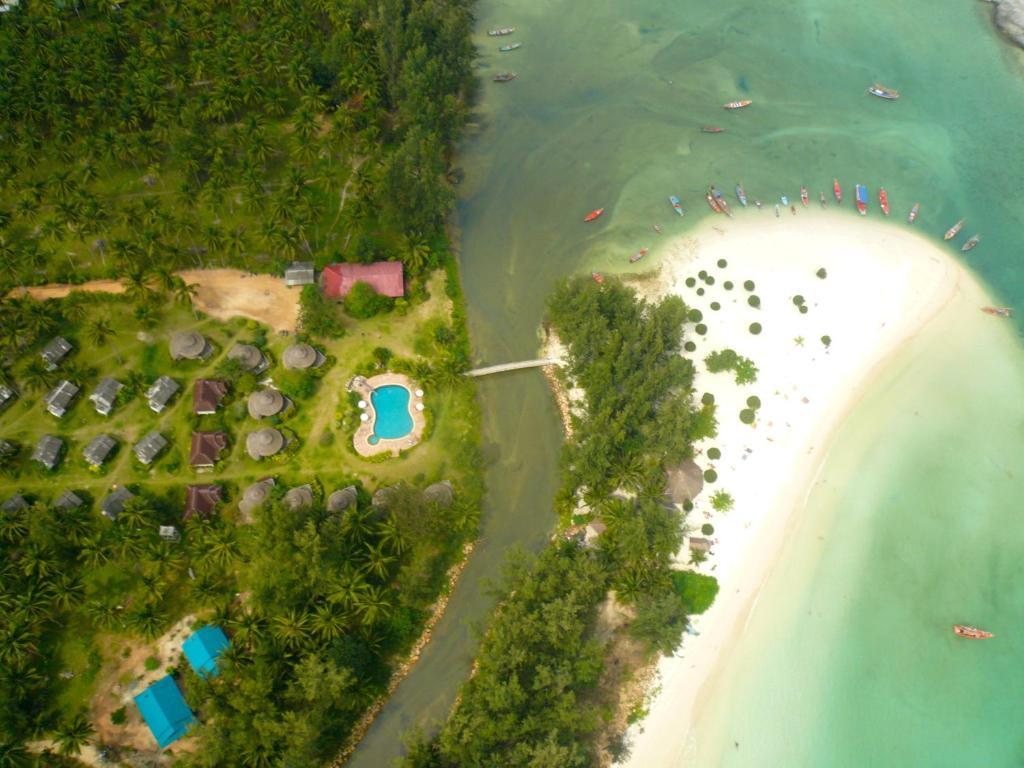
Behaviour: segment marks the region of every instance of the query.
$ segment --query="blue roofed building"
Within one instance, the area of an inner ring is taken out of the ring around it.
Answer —
[[[229,646],[229,642],[223,631],[218,626],[206,625],[195,632],[183,643],[183,653],[196,673],[201,677],[214,676],[218,675],[217,659],[224,649]]]
[[[183,736],[195,719],[192,712],[186,703],[172,677],[168,675],[155,682],[134,699],[138,709],[161,749],[165,748]]]

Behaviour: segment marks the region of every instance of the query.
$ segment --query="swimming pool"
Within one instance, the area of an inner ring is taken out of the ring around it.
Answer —
[[[406,387],[399,385],[385,385],[374,390],[371,395],[371,401],[374,411],[373,433],[369,439],[370,444],[375,444],[381,439],[397,439],[407,435],[413,430],[413,420],[409,410],[410,392]]]

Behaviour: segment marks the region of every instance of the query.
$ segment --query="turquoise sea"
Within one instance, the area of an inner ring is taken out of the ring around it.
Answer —
[[[459,216],[462,266],[474,344],[481,363],[534,357],[544,300],[554,280],[577,271],[626,269],[628,254],[655,244],[651,224],[663,223],[666,236],[686,232],[707,212],[699,193],[710,181],[727,190],[742,180],[749,195],[769,201],[807,185],[815,197],[839,176],[850,202],[854,182],[886,186],[896,219],[921,202],[917,228],[936,237],[961,216],[984,240],[967,259],[999,301],[1024,310],[1024,274],[1018,245],[1024,214],[1019,187],[1024,155],[1024,65],[990,23],[991,6],[975,0],[726,0],[588,0],[482,0],[478,7],[481,87],[475,130],[462,147]],[[1015,320],[998,333],[969,334],[972,324],[912,344],[871,389],[840,432],[817,486],[744,634],[700,709],[698,766],[1008,766],[1024,764],[1024,520],[1024,357]],[[424,657],[374,725],[354,764],[383,765],[398,752],[398,733],[443,718],[470,666],[474,645],[466,623],[481,619],[490,604],[480,589],[510,545],[541,547],[553,522],[550,510],[560,436],[555,411],[536,371],[481,383],[489,488],[481,543]],[[953,642],[949,624],[976,621],[999,635],[987,643]],[[902,91],[903,99],[889,103],[864,94],[875,80]],[[681,195],[688,216],[680,221],[669,209],[667,195]],[[497,41],[484,32],[497,26],[516,26],[517,34]],[[490,83],[491,74],[506,69],[519,73],[511,84]],[[597,206],[608,210],[596,224],[583,225],[582,216]],[[752,98],[749,109],[726,113],[721,103]],[[498,45],[510,39],[524,43],[519,51],[500,55]],[[721,135],[700,133],[701,125],[721,126]]]

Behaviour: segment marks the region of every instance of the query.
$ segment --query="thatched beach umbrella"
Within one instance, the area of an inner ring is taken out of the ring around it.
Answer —
[[[172,358],[176,360],[186,359],[191,360],[199,360],[209,356],[211,348],[208,342],[202,334],[192,331],[186,332],[177,332],[172,335],[170,341],[170,353]]]
[[[251,457],[258,460],[263,458],[272,456],[280,451],[285,446],[285,439],[281,432],[271,427],[267,427],[248,434],[246,441],[246,449]]]
[[[676,467],[668,470],[666,474],[666,494],[673,503],[681,504],[687,501],[692,501],[702,490],[704,484],[703,473],[700,467],[691,460],[685,460]]]
[[[283,353],[282,360],[286,368],[296,370],[301,370],[310,368],[319,365],[320,359],[319,353],[310,345],[303,343],[300,343],[289,346]]]
[[[454,499],[454,489],[449,481],[445,480],[428,486],[423,492],[423,497],[425,501],[446,508],[450,507]]]
[[[249,397],[247,405],[250,416],[257,419],[275,416],[285,408],[285,397],[277,390],[268,388],[253,392]]]
[[[268,498],[274,483],[271,479],[264,479],[247,487],[238,506],[240,511],[245,514],[249,514],[264,503]]]
[[[250,371],[255,371],[263,367],[266,361],[261,351],[256,347],[252,345],[239,343],[234,345],[228,354],[228,358],[232,360],[237,360],[244,369]]]
[[[307,485],[291,488],[284,496],[284,502],[290,509],[297,510],[303,507],[313,505],[314,499],[310,487]]]
[[[328,511],[334,513],[340,513],[351,507],[355,506],[357,501],[357,492],[355,486],[346,486],[348,487],[333,492],[328,498],[326,506]]]

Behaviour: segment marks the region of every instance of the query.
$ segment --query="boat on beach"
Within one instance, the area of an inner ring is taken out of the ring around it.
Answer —
[[[783,206],[787,206],[789,205],[789,201],[787,196],[785,195],[781,195],[780,198],[781,202]]]
[[[513,80],[517,77],[517,73],[513,72],[500,72],[492,77],[494,82],[509,82]]]
[[[722,128],[715,126],[703,126],[700,128],[701,132],[715,134],[724,132]]]
[[[680,217],[684,216],[684,211],[681,205],[681,201],[679,197],[673,195],[669,196],[669,200],[672,206],[675,211]]]
[[[867,212],[868,198],[867,188],[860,184],[856,184],[855,187],[856,207],[861,216],[865,216]]]
[[[748,203],[746,194],[744,189],[741,183],[737,183],[735,189],[736,195],[739,201],[743,207],[747,207]]]
[[[705,198],[712,210],[717,213],[723,213],[723,211],[715,198],[709,189],[706,193]]]
[[[605,209],[603,208],[599,208],[594,210],[585,216],[584,221],[588,223],[593,221],[600,217],[604,213]]]
[[[822,208],[827,208],[827,202],[826,197],[824,191],[819,191],[819,201]]]
[[[638,261],[648,254],[649,249],[645,247],[629,257],[629,262],[634,263]]]
[[[809,195],[806,186],[801,186],[800,192],[801,202],[805,207],[809,205]]]
[[[993,633],[983,630],[973,626],[956,624],[953,628],[954,633],[959,637],[978,640],[983,639],[988,639],[994,637]]]
[[[961,248],[961,251],[965,253],[975,248],[980,241],[981,237],[980,234],[975,234],[966,241]]]
[[[517,30],[513,27],[508,28],[500,28],[488,31],[488,35],[492,37],[496,37],[505,36],[512,34]]]
[[[762,207],[762,203],[759,199],[755,198],[753,202],[755,206],[759,211]]]
[[[522,43],[516,42],[505,45],[499,46],[499,52],[509,52],[514,51],[522,47]]]
[[[656,224],[652,226],[655,232],[655,233],[660,235],[662,232],[662,227]]]
[[[879,188],[879,201],[881,209],[884,215],[888,216],[890,213],[890,207],[888,202],[886,190],[883,188]]]
[[[1012,313],[1012,309],[1007,307],[999,307],[987,306],[981,308],[981,311],[987,314],[1000,317],[1007,318],[1011,317]]]
[[[948,241],[955,237],[961,230],[965,222],[965,219],[961,219],[955,224],[950,228],[948,229],[944,235],[944,240]]]
[[[920,208],[920,203],[915,203],[909,213],[908,218],[908,223],[913,224],[917,218]]]
[[[838,178],[834,178],[833,185],[833,190],[835,199],[837,204],[841,203],[842,197],[842,193],[840,185],[837,179]]]
[[[603,276],[600,272],[592,272],[592,278],[595,282],[599,284],[603,284],[604,280]]]
[[[877,97],[888,100],[895,100],[900,98],[900,93],[894,89],[888,88],[876,82],[867,89],[868,93]]]
[[[775,204],[774,209],[776,218],[780,218],[780,208],[779,204]]]
[[[748,106],[752,104],[752,100],[742,100],[738,101],[735,101],[724,104],[722,108],[729,110],[733,110],[743,108]]]
[[[728,204],[723,195],[716,187],[712,186],[708,189],[713,196],[715,201],[718,205],[722,213],[731,218],[732,214]]]

